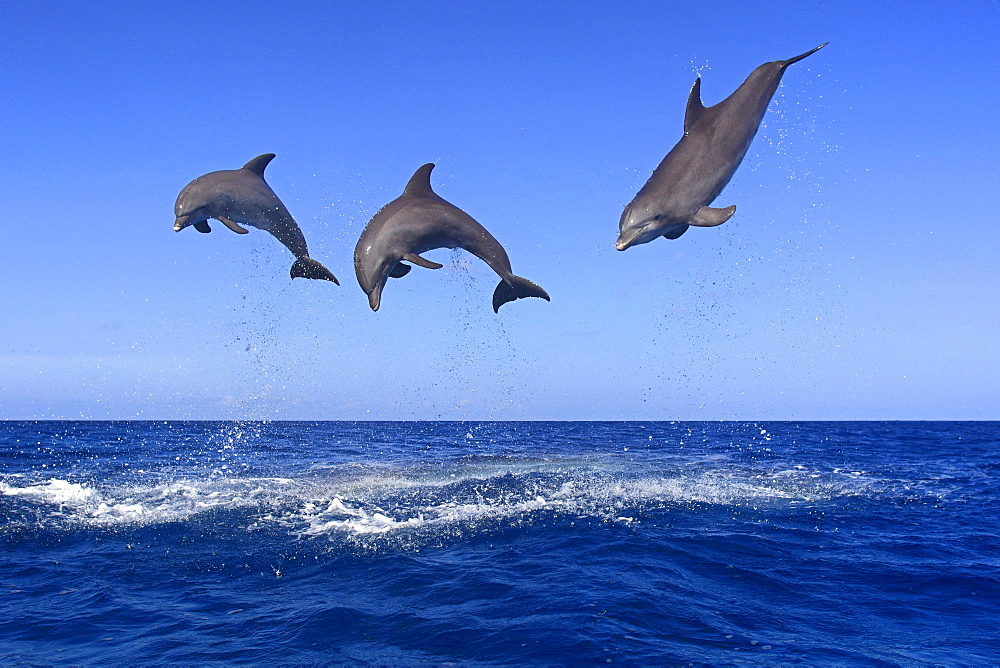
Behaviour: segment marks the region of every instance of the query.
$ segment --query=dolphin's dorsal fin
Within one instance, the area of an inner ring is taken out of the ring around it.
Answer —
[[[404,190],[404,194],[434,193],[430,183],[430,173],[436,165],[433,163],[427,163],[416,170],[416,171],[408,182]]]
[[[251,160],[244,165],[243,168],[251,171],[263,177],[265,168],[276,155],[272,153],[268,153],[259,156]]]
[[[684,131],[687,135],[705,110],[700,94],[701,80],[699,76],[694,83],[691,89],[688,100],[684,123]]]
[[[712,227],[723,224],[732,217],[736,210],[735,204],[728,207],[722,208],[715,208],[707,206],[702,206],[691,219],[687,221],[690,225],[700,227]]]

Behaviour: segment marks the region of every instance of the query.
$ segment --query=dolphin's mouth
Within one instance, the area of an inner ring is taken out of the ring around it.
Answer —
[[[619,251],[624,251],[637,243],[642,234],[642,229],[639,232],[626,236],[624,234],[620,235],[615,244],[615,248]]]
[[[178,216],[175,221],[173,229],[177,232],[182,230],[191,223],[192,215],[185,215],[183,216]]]
[[[624,212],[622,221],[619,226],[620,234],[615,244],[616,250],[623,251],[635,245],[647,242],[656,237],[660,228],[660,216],[649,216],[639,222],[629,220],[631,211],[631,203]]]

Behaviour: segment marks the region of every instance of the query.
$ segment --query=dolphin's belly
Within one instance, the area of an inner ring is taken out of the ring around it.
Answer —
[[[462,247],[461,240],[445,231],[437,231],[429,233],[423,234],[414,237],[408,245],[411,251],[418,254],[437,249],[445,248],[452,249]]]
[[[268,232],[284,245],[297,257],[308,256],[308,249],[304,236],[286,208],[275,197],[274,201],[250,201],[234,202],[228,207],[230,216],[235,222]]]
[[[680,220],[692,215],[701,207],[712,203],[730,181],[745,155],[750,143],[738,138],[685,136],[664,159],[638,195],[654,196],[659,202],[659,208]]]
[[[273,226],[273,222],[264,213],[250,213],[243,212],[232,215],[232,218],[241,224],[259,229],[265,231],[270,232]]]
[[[467,214],[449,205],[437,210],[425,218],[418,219],[398,230],[400,235],[398,245],[403,246],[410,252],[418,254],[440,248],[462,248],[483,260],[499,273],[510,272],[509,259],[501,244],[477,221]]]
[[[221,214],[241,224],[250,226],[267,231],[274,226],[274,222],[284,212],[287,216],[287,212],[281,204],[268,198],[257,197],[231,197],[221,208]]]

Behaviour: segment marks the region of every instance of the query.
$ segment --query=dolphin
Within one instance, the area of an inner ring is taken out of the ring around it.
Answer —
[[[207,219],[214,218],[239,235],[249,233],[241,224],[252,226],[270,233],[290,250],[296,258],[290,270],[290,276],[329,280],[339,285],[337,278],[323,265],[309,256],[304,235],[287,209],[263,178],[264,170],[276,154],[262,154],[248,162],[240,169],[215,171],[197,178],[182,189],[175,203],[175,232],[190,226],[203,233],[211,232]]]
[[[389,277],[402,278],[412,269],[404,261],[430,269],[439,269],[444,265],[421,258],[420,253],[439,248],[462,248],[485,261],[502,279],[494,291],[493,306],[495,313],[504,303],[526,297],[537,297],[550,301],[546,291],[531,281],[513,274],[507,253],[498,241],[480,224],[466,213],[434,193],[430,183],[430,174],[435,165],[430,162],[417,169],[405,187],[403,194],[379,210],[363,230],[354,252],[354,265],[360,286],[368,296],[371,310],[378,311],[380,304],[381,293]]]
[[[666,156],[621,215],[616,248],[621,251],[635,245],[649,242],[660,236],[670,239],[678,239],[690,226],[711,227],[723,224],[735,213],[736,207],[714,208],[709,206],[728,183],[742,161],[787,67],[821,49],[825,44],[790,59],[770,62],[757,67],[737,90],[722,102],[707,108],[703,106],[700,93],[701,79],[697,77],[690,92],[685,116],[683,137]]]

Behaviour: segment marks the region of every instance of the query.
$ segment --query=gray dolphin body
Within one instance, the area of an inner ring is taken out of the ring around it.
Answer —
[[[736,207],[714,208],[709,206],[728,183],[744,158],[786,68],[822,48],[825,44],[791,59],[768,62],[755,69],[738,89],[722,102],[706,109],[701,102],[699,76],[691,89],[686,111],[683,137],[667,155],[622,214],[616,248],[620,250],[651,241],[660,236],[675,240],[691,226],[712,227],[724,223],[735,213]]]
[[[382,291],[389,277],[400,278],[410,271],[411,266],[401,263],[405,261],[435,270],[444,266],[420,257],[420,253],[439,248],[462,248],[485,261],[502,279],[494,291],[493,306],[495,312],[506,302],[526,297],[538,297],[549,301],[549,296],[541,287],[526,279],[514,275],[505,249],[483,226],[466,213],[438,196],[431,188],[430,177],[434,164],[428,163],[419,168],[409,180],[402,195],[379,210],[364,229],[355,249],[354,264],[359,284],[368,297],[372,310],[378,311]]]
[[[176,201],[174,230],[178,231],[193,225],[198,232],[209,233],[211,229],[207,221],[211,218],[218,220],[235,232],[243,235],[249,232],[239,224],[248,225],[269,232],[290,250],[296,258],[289,276],[329,280],[339,285],[338,280],[325,266],[310,257],[304,235],[287,209],[263,178],[264,170],[275,154],[264,154],[253,159],[240,169],[216,171],[195,179],[180,192]]]

